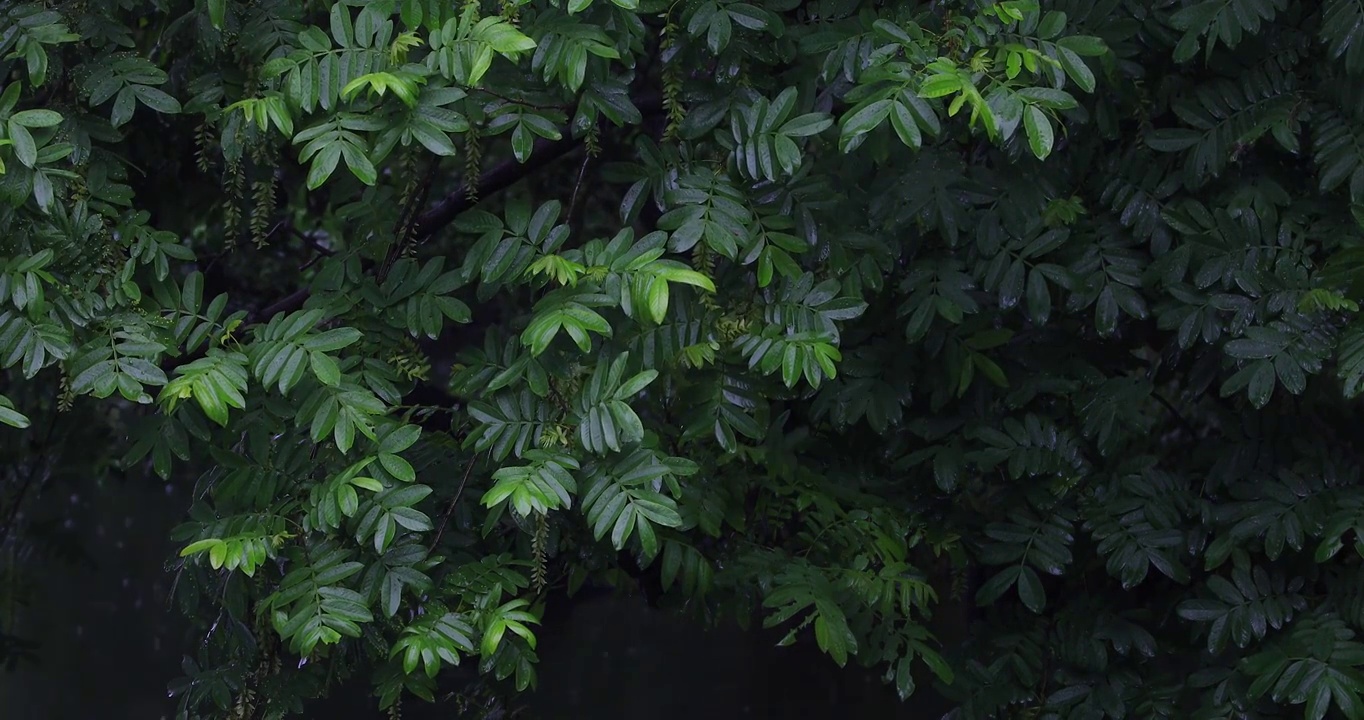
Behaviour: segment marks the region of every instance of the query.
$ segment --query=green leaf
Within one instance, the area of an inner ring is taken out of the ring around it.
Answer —
[[[718,54],[729,45],[732,32],[732,24],[729,14],[725,12],[717,12],[712,17],[707,35],[707,45],[713,54]]]
[[[132,117],[135,110],[136,99],[135,86],[130,85],[125,87],[116,94],[110,117],[111,124],[116,128],[126,124]]]
[[[210,23],[214,29],[222,30],[224,26],[227,0],[207,0],[207,5]]]
[[[307,177],[306,183],[309,190],[316,190],[327,180],[334,171],[341,157],[342,150],[340,144],[329,144],[314,156]]]
[[[856,638],[847,624],[845,616],[841,610],[831,604],[817,602],[818,612],[814,623],[817,645],[824,651],[841,667],[846,665],[850,653],[855,652],[857,648]]]
[[[891,111],[893,101],[889,99],[883,99],[861,105],[853,110],[843,118],[841,133],[845,138],[867,133],[884,121]]]
[[[44,109],[30,109],[17,112],[10,117],[9,121],[15,125],[27,128],[44,128],[59,125],[62,121],[62,115],[55,111]]]
[[[819,134],[833,125],[833,119],[827,113],[808,113],[788,120],[777,130],[779,134],[789,137],[805,137]]]
[[[1051,293],[1044,275],[1039,269],[1035,268],[1028,273],[1026,285],[1026,294],[1028,313],[1034,323],[1040,326],[1045,324],[1050,317],[1052,304]]]
[[[402,425],[384,437],[379,446],[381,451],[385,453],[398,453],[406,450],[414,445],[420,437],[422,431],[420,425]]]
[[[1057,110],[1066,110],[1076,108],[1078,104],[1074,97],[1069,93],[1062,90],[1042,87],[1021,88],[1015,95],[1021,100],[1045,108]]]
[[[533,147],[534,139],[531,133],[527,130],[526,125],[523,123],[517,125],[512,133],[511,140],[511,144],[514,155],[518,162],[524,163],[530,158]]]
[[[639,373],[623,383],[613,396],[616,400],[625,400],[637,394],[655,380],[659,374],[657,370],[650,369]]]
[[[318,381],[325,385],[334,387],[339,385],[341,380],[341,373],[338,363],[326,353],[318,351],[309,351],[308,357],[311,370]]]
[[[1074,51],[1064,46],[1057,46],[1057,58],[1068,77],[1082,90],[1088,93],[1094,92],[1096,85],[1095,77],[1082,58]]]
[[[225,544],[219,539],[211,538],[197,541],[190,544],[183,548],[178,555],[181,557],[187,557],[216,547]]]
[[[502,20],[493,18],[486,18],[479,23],[479,30],[474,33],[490,46],[495,52],[506,55],[510,55],[535,49],[537,46],[534,40],[520,32],[517,28]]]
[[[1101,336],[1109,336],[1116,330],[1119,314],[1119,309],[1113,289],[1110,285],[1106,285],[1100,293],[1095,306],[1095,328]]]
[[[1279,354],[1283,349],[1283,345],[1265,340],[1261,340],[1246,338],[1240,338],[1229,341],[1224,347],[1225,352],[1231,357],[1239,359],[1264,359],[1271,358]]]
[[[16,158],[26,167],[34,167],[37,162],[38,152],[36,143],[26,127],[18,124],[11,119],[9,126],[10,140],[13,146]]]
[[[401,482],[409,483],[415,481],[416,476],[414,468],[404,459],[397,455],[389,453],[380,453],[378,457],[381,465],[393,478]]]
[[[1067,13],[1058,11],[1048,11],[1043,16],[1041,21],[1038,26],[1037,31],[1038,37],[1045,39],[1052,39],[1059,35],[1064,30],[1067,19]]]
[[[338,145],[348,167],[354,176],[366,185],[374,185],[377,179],[377,170],[362,149],[350,143],[343,142]]]
[[[1023,119],[1030,147],[1034,155],[1039,159],[1045,159],[1051,152],[1054,141],[1054,136],[1050,121],[1042,110],[1034,105],[1029,105],[1025,110]]]
[[[1262,408],[1267,405],[1276,385],[1276,373],[1272,362],[1260,361],[1256,365],[1248,383],[1248,396],[1253,406],[1257,408]]]
[[[7,404],[0,402],[0,424],[2,424],[19,429],[23,429],[28,428],[31,424],[30,419]]]
[[[1023,566],[1015,565],[1006,568],[983,583],[977,592],[976,603],[980,606],[985,606],[993,603],[1018,582]]]
[[[1078,35],[1061,38],[1057,41],[1058,45],[1078,55],[1085,56],[1100,56],[1106,54],[1109,49],[1102,39],[1092,36],[1084,36]]]
[[[892,125],[897,135],[904,144],[911,148],[919,148],[922,144],[922,135],[918,124],[908,106],[901,102],[895,100],[891,117]]]
[[[302,343],[303,347],[311,351],[326,352],[333,352],[347,347],[358,341],[364,336],[359,330],[347,327],[335,328],[305,338]]]
[[[177,114],[181,112],[181,104],[171,96],[158,88],[144,85],[131,85],[133,92],[142,103],[156,112],[164,114]]]
[[[1040,579],[1035,570],[1030,567],[1022,566],[1018,574],[1018,588],[1019,596],[1025,606],[1034,612],[1039,613],[1044,609],[1046,602],[1046,596]]]
[[[954,73],[947,73],[930,76],[922,82],[918,93],[918,97],[929,99],[947,96],[962,90],[964,86],[960,76]]]

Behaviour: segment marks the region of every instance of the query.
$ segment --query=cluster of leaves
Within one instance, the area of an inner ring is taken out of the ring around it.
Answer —
[[[1364,497],[1355,424],[1364,383],[1364,10],[1356,0],[877,2],[838,0],[209,1],[15,5],[0,12],[0,368],[7,449],[63,411],[124,437],[120,469],[198,481],[180,541],[179,601],[206,632],[176,689],[185,718],[240,710],[248,702],[282,714],[352,673],[368,673],[384,708],[409,694],[428,699],[461,658],[519,690],[536,683],[536,624],[553,588],[650,587],[701,617],[757,620],[844,662],[879,668],[904,698],[928,681],[956,704],[952,718],[1364,717]],[[17,503],[32,484],[7,469]]]

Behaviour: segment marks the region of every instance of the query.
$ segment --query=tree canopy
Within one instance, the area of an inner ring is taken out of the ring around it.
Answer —
[[[1,544],[24,542],[22,505],[42,490],[54,448],[79,446],[64,481],[158,476],[194,487],[173,565],[175,602],[197,625],[175,693],[184,717],[283,717],[349,678],[371,683],[379,708],[435,697],[460,661],[514,692],[536,684],[537,626],[552,588],[621,587],[702,622],[751,621],[822,649],[833,663],[873,666],[906,698],[929,685],[956,703],[952,718],[1364,718],[1364,501],[1358,395],[1364,388],[1364,6],[1356,0],[949,0],[885,2],[870,0],[55,0],[0,7],[0,401]]]

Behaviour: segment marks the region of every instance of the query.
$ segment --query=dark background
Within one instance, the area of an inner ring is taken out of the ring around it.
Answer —
[[[68,547],[72,552],[25,558],[25,566],[43,568],[33,576],[32,603],[15,617],[20,635],[39,641],[37,661],[0,674],[0,715],[4,720],[147,719],[173,718],[177,701],[168,696],[167,683],[180,674],[180,658],[193,644],[178,610],[166,601],[173,575],[165,567],[174,554],[167,535],[187,504],[187,486],[110,478],[95,482],[91,496],[65,495],[55,489],[28,506],[35,526],[48,527],[48,546]],[[540,632],[540,688],[517,701],[526,705],[517,718],[869,718],[928,718],[942,715],[924,690],[903,705],[877,675],[853,668],[841,670],[809,643],[777,649],[776,634],[707,628],[649,607],[643,600],[596,592],[551,602]],[[382,717],[367,681],[356,681],[354,687],[309,711],[310,716],[347,720]],[[450,702],[434,706],[409,697],[402,708],[406,720],[458,717]]]

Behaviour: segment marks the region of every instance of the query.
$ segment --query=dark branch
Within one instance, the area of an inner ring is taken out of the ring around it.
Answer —
[[[310,294],[308,288],[302,288],[264,308],[250,318],[250,322],[258,322],[268,319],[281,312],[287,313],[299,309],[306,301]]]
[[[483,173],[479,178],[476,197],[481,199],[506,189],[571,152],[582,143],[582,138],[573,138],[570,127],[560,127],[561,139],[553,141],[542,139],[537,140],[530,157],[524,164],[510,158]],[[416,218],[411,237],[414,242],[421,242],[433,236],[478,202],[470,200],[467,184],[462,184]],[[291,312],[302,307],[309,296],[308,289],[300,289],[262,309],[251,317],[252,322],[264,321],[281,312]],[[636,106],[645,118],[663,111],[662,95],[653,93],[636,100]]]
[[[42,474],[42,479],[36,484],[40,486],[46,482],[51,469],[52,452],[51,443],[56,428],[59,411],[54,406],[42,439],[38,445],[31,465],[8,510],[5,524],[0,527],[0,547],[4,546],[18,522],[20,510],[30,490],[35,484],[35,480]]]
[[[393,237],[383,263],[376,274],[377,282],[382,285],[396,262],[403,254],[413,239],[412,235],[416,227],[416,210],[425,205],[440,165],[439,158],[434,158],[428,164],[428,170],[416,191],[403,208],[392,232]]]
[[[506,189],[540,169],[549,165],[578,147],[582,141],[571,137],[565,132],[564,137],[556,141],[540,139],[535,143],[531,157],[523,164],[511,158],[486,171],[479,179],[477,197],[482,198]],[[450,223],[459,215],[479,201],[470,199],[467,184],[462,184],[417,218],[413,237],[417,242],[427,239]]]
[[[564,156],[575,149],[582,143],[582,139],[572,137],[569,127],[561,127],[561,140],[551,141],[542,138],[536,141],[531,156],[524,164],[512,159],[506,160],[483,174],[479,179],[477,197],[481,198],[505,189]],[[476,201],[470,201],[467,186],[461,185],[418,217],[414,237],[418,241],[427,239],[450,223],[460,214],[474,205]],[[642,115],[647,117],[662,110],[661,95],[651,95],[640,99],[637,103]]]
[[[475,453],[469,461],[459,487],[444,511],[430,547],[432,551],[436,549],[450,519],[464,491],[479,457],[479,453]]]

